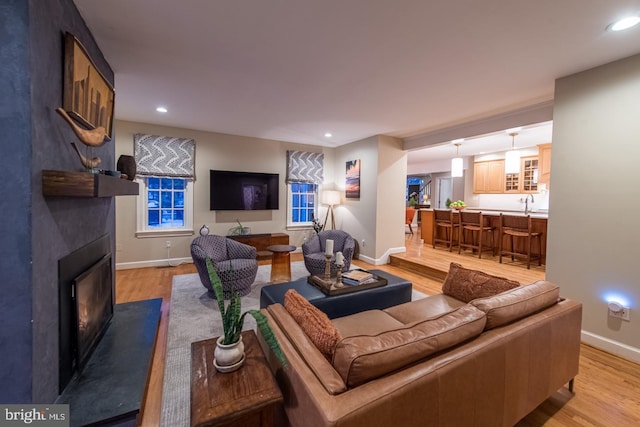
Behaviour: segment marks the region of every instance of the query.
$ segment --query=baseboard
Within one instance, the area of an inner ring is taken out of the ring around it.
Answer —
[[[362,260],[374,265],[381,265],[389,263],[389,257],[391,254],[400,253],[406,252],[406,247],[400,247],[396,248],[391,248],[386,251],[380,258],[373,258],[359,254],[358,259]]]
[[[587,344],[635,363],[640,363],[640,349],[633,347],[627,345],[583,330],[581,334],[581,339],[583,343]]]
[[[191,257],[187,257],[183,258],[177,258],[157,260],[142,261],[134,262],[120,263],[116,263],[116,270],[134,269],[138,268],[157,267],[167,267],[176,266],[180,264],[188,263],[192,263],[193,261]]]

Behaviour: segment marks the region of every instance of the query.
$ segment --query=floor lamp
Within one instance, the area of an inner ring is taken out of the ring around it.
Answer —
[[[321,202],[324,204],[329,206],[327,210],[323,227],[323,231],[326,229],[327,221],[331,214],[331,223],[332,229],[335,229],[335,222],[333,209],[334,205],[339,205],[341,201],[341,195],[339,191],[333,190],[327,190],[322,193]]]

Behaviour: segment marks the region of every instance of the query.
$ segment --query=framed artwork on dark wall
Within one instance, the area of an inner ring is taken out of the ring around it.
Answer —
[[[88,129],[103,127],[107,136],[111,138],[114,106],[114,90],[112,86],[104,77],[96,67],[80,42],[70,33],[65,33],[64,66],[63,109],[73,118]]]
[[[360,159],[356,160],[346,161],[346,174],[345,197],[352,199],[360,199]]]

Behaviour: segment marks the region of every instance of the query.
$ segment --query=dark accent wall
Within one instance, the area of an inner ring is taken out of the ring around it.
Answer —
[[[3,257],[2,282],[3,292],[0,328],[1,350],[0,376],[3,386],[0,390],[0,403],[23,402],[45,403],[55,401],[58,391],[58,259],[106,234],[110,235],[111,250],[114,254],[115,224],[115,202],[113,198],[46,198],[42,197],[41,174],[42,169],[81,170],[82,166],[69,143],[78,141],[70,128],[54,110],[62,105],[63,94],[64,32],[71,32],[80,40],[99,69],[110,82],[114,82],[113,72],[95,42],[72,0],[14,0],[3,2],[0,21],[12,34],[8,39],[3,33],[0,51],[4,57],[8,49],[12,56],[3,60],[3,65],[10,64],[3,81],[12,81],[12,85],[0,85],[2,100],[2,128],[3,140],[8,134],[12,136],[9,146],[3,142],[0,148],[3,160],[12,164],[4,169],[13,185],[8,186],[11,216],[2,227],[10,227],[1,244]],[[101,169],[114,169],[115,140],[89,150],[88,155],[102,158]],[[7,304],[4,296],[15,295]],[[8,308],[16,315],[10,316],[4,308]],[[10,101],[5,115],[5,102]],[[3,193],[2,204],[8,203]]]
[[[31,268],[30,179],[31,138],[30,119],[30,95],[28,25],[28,3],[21,0],[0,2],[0,88],[0,169],[7,185],[0,186],[0,207],[3,217],[0,225],[0,321],[0,402],[9,404],[31,400],[31,363],[32,357],[31,334]]]

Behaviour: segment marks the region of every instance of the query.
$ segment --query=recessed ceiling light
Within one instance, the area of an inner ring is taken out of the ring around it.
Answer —
[[[328,132],[327,131],[324,135],[324,137],[329,138],[333,136],[332,133]]]
[[[640,23],[640,16],[630,16],[619,20],[612,24],[607,27],[607,30],[612,31],[621,31],[632,27]]]
[[[157,107],[156,110],[157,112],[162,113],[166,113],[168,112],[167,108],[163,107]]]

